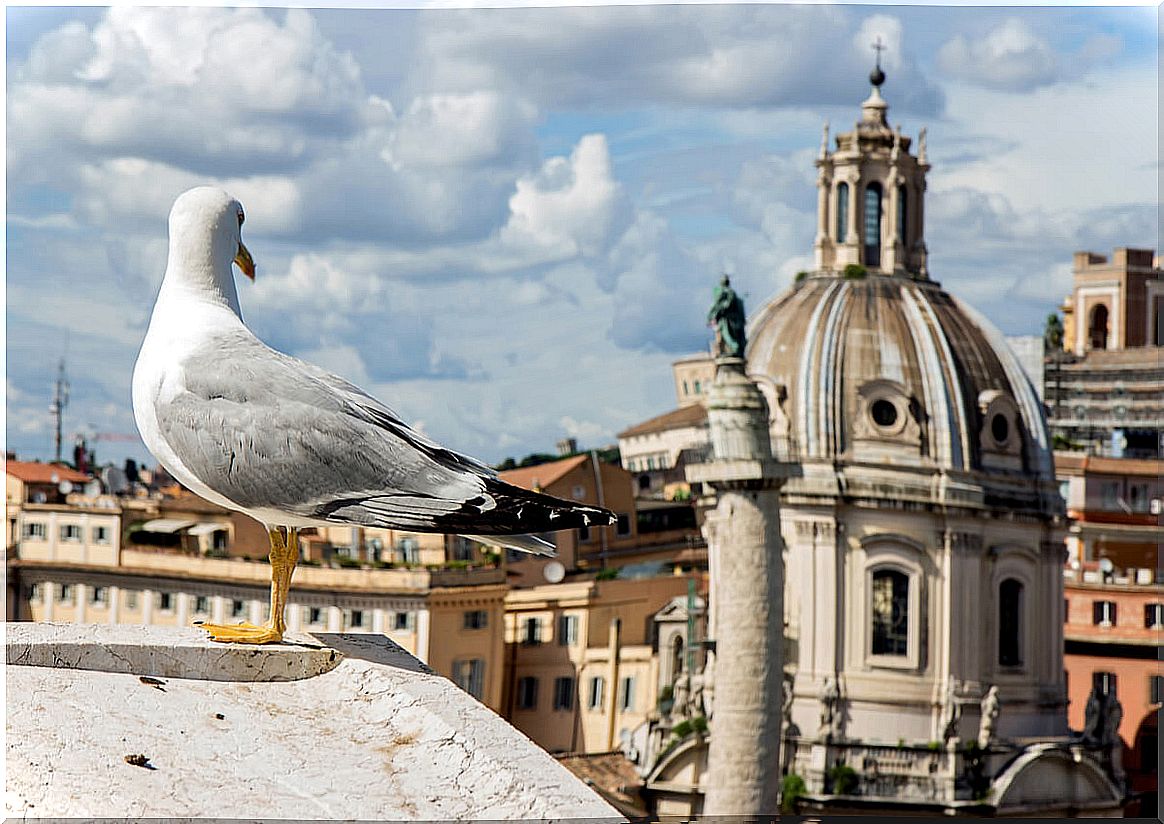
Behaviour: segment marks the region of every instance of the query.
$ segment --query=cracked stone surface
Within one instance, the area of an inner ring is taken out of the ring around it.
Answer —
[[[176,678],[193,678],[218,681],[284,681],[313,677],[334,668],[343,656],[306,634],[288,634],[284,644],[259,646],[209,643],[206,639],[206,633],[193,627],[137,627],[133,637],[127,637],[122,626],[63,623],[17,623],[7,624],[6,645],[6,664],[15,665],[90,670]]]
[[[614,808],[508,723],[382,635],[320,634],[304,640],[320,647],[249,647],[259,657],[336,652],[334,664],[315,675],[288,681],[254,677],[268,666],[252,659],[234,680],[207,678],[209,663],[225,646],[195,639],[176,645],[169,675],[143,669],[136,662],[160,660],[161,637],[156,627],[71,625],[72,635],[56,625],[8,624],[6,814],[10,818],[212,818],[388,820],[586,819],[611,822],[623,820]],[[31,649],[43,649],[54,638],[62,641],[61,666],[12,663]],[[93,663],[103,656],[114,661],[113,671],[76,667],[77,660]],[[85,636],[92,647],[117,647],[117,656],[86,649]],[[180,659],[194,664],[185,675],[175,674]]]

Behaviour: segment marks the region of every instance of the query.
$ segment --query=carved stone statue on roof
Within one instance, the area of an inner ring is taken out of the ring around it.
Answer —
[[[729,277],[724,275],[719,285],[715,289],[713,303],[708,315],[708,324],[714,326],[716,335],[715,350],[716,356],[743,357],[746,344],[746,335],[745,330],[746,322],[743,301],[731,287]]]

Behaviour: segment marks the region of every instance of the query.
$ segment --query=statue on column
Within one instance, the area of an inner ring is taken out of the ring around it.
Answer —
[[[1123,713],[1122,704],[1114,694],[1109,694],[1107,698],[1104,716],[1103,737],[1104,754],[1110,768],[1110,773],[1117,786],[1122,790],[1125,786],[1126,775],[1122,767],[1123,742],[1119,734],[1119,728],[1122,721]]]
[[[746,322],[743,301],[731,287],[729,277],[725,274],[714,292],[713,304],[708,315],[708,324],[715,328],[715,356],[743,357],[746,345],[746,335],[745,330]]]
[[[690,694],[687,672],[681,672],[676,679],[672,688],[673,703],[670,713],[671,718],[676,722],[685,719],[689,716]]]
[[[1083,732],[1083,741],[1085,745],[1097,747],[1102,745],[1104,736],[1104,724],[1105,720],[1104,705],[1104,696],[1097,686],[1093,686],[1085,706],[1085,714]]]
[[[951,679],[947,688],[946,703],[944,710],[944,723],[942,736],[943,742],[948,743],[958,737],[958,728],[962,713],[961,703],[956,694],[959,682],[955,679]]]
[[[823,125],[822,133],[822,137],[820,149],[819,158],[823,160],[828,157],[829,126],[829,122],[826,120]]]
[[[1001,705],[997,686],[992,685],[983,698],[980,705],[981,709],[981,716],[977,743],[979,747],[985,751],[996,737],[996,727]]]
[[[702,713],[706,719],[711,720],[714,709],[714,653],[709,650],[706,655],[704,665],[699,677],[699,699]]]
[[[840,720],[840,691],[837,679],[830,675],[826,677],[820,699],[821,707],[820,725],[819,736],[824,737],[834,737],[839,734]]]

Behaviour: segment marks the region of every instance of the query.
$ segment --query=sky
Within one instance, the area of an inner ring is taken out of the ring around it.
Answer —
[[[54,447],[49,407],[58,361],[65,356],[71,389],[63,433],[133,433],[130,376],[166,262],[166,219],[174,197],[193,185],[219,184],[247,210],[244,238],[258,265],[257,280],[239,283],[244,319],[261,340],[355,381],[429,436],[490,463],[547,450],[569,435],[585,449],[612,443],[619,431],[676,406],[669,364],[679,356],[708,349],[706,314],[718,277],[727,272],[752,314],[811,266],[816,204],[814,160],[824,122],[849,131],[868,92],[874,40],[881,37],[890,121],[912,137],[925,127],[930,163],[925,209],[930,276],[984,313],[1006,334],[1034,334],[1070,290],[1073,251],[1158,246],[1158,26],[1156,8],[957,7],[724,4],[425,10],[229,8],[7,8],[6,444],[22,458],[50,458]],[[90,439],[100,461],[151,460],[140,443]]]

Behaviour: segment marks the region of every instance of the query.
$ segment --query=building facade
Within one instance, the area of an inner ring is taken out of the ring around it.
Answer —
[[[633,746],[633,735],[656,711],[661,693],[659,642],[652,617],[670,601],[688,590],[690,577],[670,575],[622,580],[595,580],[592,575],[559,583],[510,590],[506,597],[505,631],[507,670],[505,717],[550,752],[600,753]]]
[[[1162,313],[1164,289],[1159,260],[1152,250],[1117,248],[1110,258],[1089,252],[1076,252],[1074,264],[1074,289],[1061,306],[1063,333],[1062,348],[1049,348],[1045,361],[1044,391],[1052,433],[1059,448],[1117,457],[1159,458],[1164,454],[1164,350],[1161,346]]]
[[[1119,813],[1123,792],[1109,766],[1069,733],[1063,658],[1063,542],[1067,525],[1041,400],[997,329],[931,279],[923,228],[927,162],[924,131],[915,143],[888,122],[879,69],[855,130],[840,134],[830,149],[827,130],[818,160],[818,225],[815,268],[753,315],[749,325],[746,371],[767,400],[771,449],[776,460],[796,466],[780,492],[781,541],[770,541],[770,551],[782,557],[784,578],[783,771],[804,810],[1005,815],[1063,813],[1110,815]],[[695,736],[660,756],[649,772],[646,792],[687,782],[694,813],[709,789],[698,769],[703,748]],[[719,592],[715,559],[731,556],[737,538],[710,539],[712,622]],[[714,644],[728,646],[732,626],[714,623]],[[717,727],[714,713],[709,724],[714,757]]]

